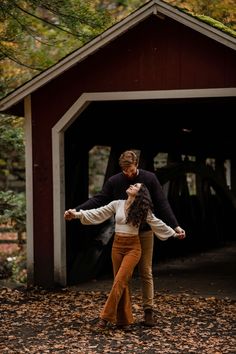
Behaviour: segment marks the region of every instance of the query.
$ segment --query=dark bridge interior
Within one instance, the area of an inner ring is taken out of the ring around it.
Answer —
[[[235,192],[236,188],[234,143],[235,139],[231,112],[235,112],[236,104],[235,98],[223,98],[193,99],[92,102],[65,132],[65,164],[66,208],[74,207],[88,199],[88,153],[96,145],[112,147],[104,180],[115,173],[119,172],[118,159],[121,152],[130,148],[140,150],[140,168],[144,168],[155,172],[164,187],[171,205],[182,227],[186,229],[188,237],[182,243],[172,239],[166,243],[155,239],[154,258],[154,263],[161,258],[176,257],[199,251],[224,245],[234,239],[233,222],[235,215]],[[82,226],[77,220],[67,224],[67,267],[69,283],[76,283],[111,271],[110,252],[113,230],[113,225],[110,221],[98,226]],[[166,167],[154,168],[154,157],[160,152],[168,154]],[[195,192],[191,193],[188,184],[189,173],[195,176]],[[207,164],[208,159],[215,162],[211,165]],[[226,172],[226,160],[230,167]]]

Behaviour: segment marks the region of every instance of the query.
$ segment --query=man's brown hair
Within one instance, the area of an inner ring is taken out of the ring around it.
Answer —
[[[134,165],[138,165],[138,158],[134,151],[128,150],[124,152],[123,152],[120,157],[119,160],[119,164],[122,170],[126,169],[127,168],[131,165],[134,164]]]

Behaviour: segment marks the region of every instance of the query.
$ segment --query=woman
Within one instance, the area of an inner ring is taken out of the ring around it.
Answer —
[[[74,218],[79,218],[82,224],[98,224],[103,222],[115,214],[115,234],[112,249],[112,259],[114,278],[113,286],[102,311],[100,317],[97,327],[101,329],[105,328],[108,322],[116,323],[118,327],[125,327],[133,323],[134,319],[133,320],[131,301],[128,285],[135,267],[139,262],[141,255],[141,246],[139,236],[139,228],[144,222],[148,223],[158,238],[162,240],[167,240],[170,236],[179,237],[172,228],[168,226],[161,220],[155,217],[152,211],[152,203],[148,189],[143,183],[137,183],[130,186],[126,191],[128,198],[125,200],[115,200],[104,206],[99,208],[87,210],[81,210],[77,212],[71,208],[69,211]]]

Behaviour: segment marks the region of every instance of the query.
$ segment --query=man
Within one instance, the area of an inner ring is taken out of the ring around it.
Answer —
[[[172,227],[178,235],[179,240],[185,238],[185,231],[180,227],[158,180],[154,173],[142,169],[138,169],[138,157],[134,152],[128,150],[120,155],[119,162],[122,172],[119,173],[109,178],[104,185],[101,192],[97,194],[84,203],[78,206],[74,209],[70,209],[65,212],[64,216],[66,220],[70,220],[74,218],[73,212],[82,209],[90,209],[102,206],[114,200],[126,198],[126,191],[131,184],[144,183],[148,189],[150,193],[154,207],[154,214],[168,225]],[[152,231],[148,225],[145,225],[140,231],[140,238],[142,251],[142,255],[138,267],[140,276],[142,283],[142,292],[144,315],[144,324],[147,326],[151,326],[155,325],[153,314],[154,292],[154,288],[152,270],[152,264],[154,237]]]

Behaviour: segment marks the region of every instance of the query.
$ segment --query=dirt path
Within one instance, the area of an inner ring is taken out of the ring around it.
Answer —
[[[197,296],[201,296],[205,297],[214,296],[218,298],[228,298],[236,301],[236,243],[233,243],[224,247],[199,254],[197,254],[188,258],[183,258],[162,262],[158,265],[154,265],[153,272],[156,291],[162,293],[177,293],[186,292]],[[80,284],[75,287],[78,290],[93,290],[93,289],[109,291],[112,283],[112,279],[99,279]],[[136,272],[131,285],[136,289],[140,288],[140,280]]]

